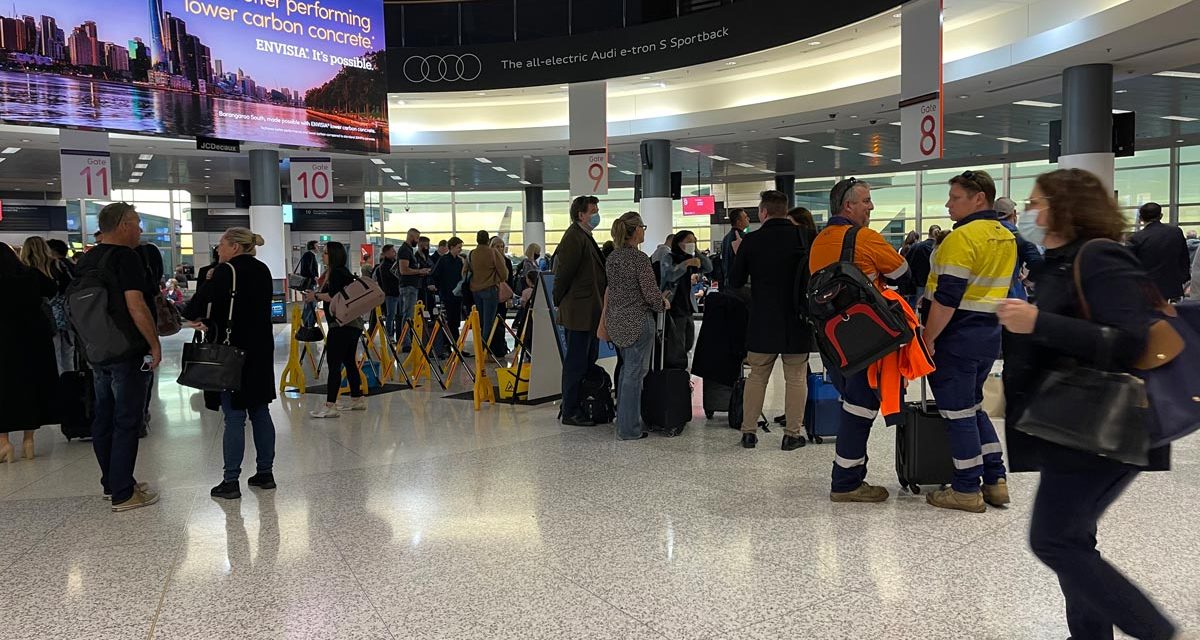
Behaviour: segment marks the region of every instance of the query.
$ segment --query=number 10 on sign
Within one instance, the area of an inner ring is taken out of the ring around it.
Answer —
[[[291,188],[291,202],[333,202],[333,193],[332,164],[329,158],[292,158],[290,162]]]

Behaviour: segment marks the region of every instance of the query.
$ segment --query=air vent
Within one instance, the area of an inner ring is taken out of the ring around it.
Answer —
[[[1200,38],[1191,38],[1189,39],[1158,47],[1115,59],[1114,62],[1122,62],[1146,55],[1163,51],[1171,48],[1188,44],[1195,42],[1200,39]]]

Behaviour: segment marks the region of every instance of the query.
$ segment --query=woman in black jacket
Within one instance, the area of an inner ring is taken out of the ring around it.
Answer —
[[[688,357],[695,343],[695,329],[693,315],[699,310],[692,292],[694,281],[712,272],[712,264],[708,257],[697,250],[695,237],[692,232],[686,230],[675,233],[670,244],[671,252],[663,256],[659,265],[660,287],[668,296],[672,305],[666,315],[664,369],[688,369]]]
[[[306,301],[320,301],[325,303],[324,310],[329,326],[326,349],[328,371],[326,393],[327,398],[324,406],[309,413],[314,418],[338,418],[341,410],[358,411],[365,410],[367,406],[361,388],[361,378],[357,361],[357,348],[363,333],[364,324],[362,318],[336,318],[330,311],[332,296],[340,293],[356,279],[348,267],[348,256],[344,245],[339,242],[328,242],[321,257],[327,268],[325,283],[320,292],[306,292]],[[349,386],[351,399],[347,404],[336,405],[344,366]]]
[[[9,432],[23,431],[23,458],[34,458],[34,431],[43,425],[57,423],[56,396],[58,377],[56,369],[51,320],[45,312],[44,300],[56,294],[55,282],[39,271],[23,264],[13,249],[6,244],[0,242],[0,287],[4,291],[6,305],[0,319],[0,402],[0,456],[0,462],[15,462],[16,455],[9,440]]]
[[[1015,426],[1034,397],[1047,371],[1076,363],[1127,371],[1145,348],[1151,315],[1146,276],[1136,258],[1118,241],[1127,225],[1109,190],[1093,174],[1077,169],[1062,169],[1038,176],[1024,215],[1037,219],[1026,239],[1047,247],[1036,307],[1019,300],[1006,300],[997,311],[1001,323],[1011,335],[1005,347],[1006,422]],[[1136,639],[1167,640],[1175,637],[1176,629],[1147,596],[1096,552],[1097,523],[1106,510],[1134,480],[1141,468],[1050,443],[1009,428],[1007,434],[1011,471],[1042,471],[1030,526],[1030,544],[1035,555],[1057,573],[1065,599],[1068,626],[1073,639],[1112,639],[1114,625]],[[1086,242],[1104,238],[1089,245],[1079,264],[1083,293],[1092,319],[1085,320],[1072,275],[1076,259]],[[1151,470],[1166,469],[1169,453],[1165,447],[1151,453]],[[1108,362],[1093,361],[1105,342],[1111,355]]]
[[[213,497],[236,499],[241,497],[239,481],[245,449],[245,424],[249,416],[256,452],[256,473],[247,480],[250,486],[274,490],[273,467],[276,435],[268,405],[276,399],[274,367],[274,337],[271,316],[273,281],[269,268],[255,257],[256,247],[264,245],[263,237],[245,228],[233,227],[224,233],[218,246],[219,264],[211,269],[207,281],[200,286],[181,314],[193,322],[192,326],[205,332],[210,342],[225,341],[245,351],[241,389],[235,392],[206,393],[206,406],[212,406],[219,395],[219,405],[224,417],[223,451],[224,465],[223,481],[209,492]]]

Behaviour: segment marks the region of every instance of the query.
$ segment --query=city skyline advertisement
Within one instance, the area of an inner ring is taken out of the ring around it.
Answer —
[[[0,119],[11,123],[90,127],[115,131],[188,136],[202,135],[334,150],[388,152],[383,0],[111,0],[100,13],[93,4],[69,0],[10,0],[0,7]]]

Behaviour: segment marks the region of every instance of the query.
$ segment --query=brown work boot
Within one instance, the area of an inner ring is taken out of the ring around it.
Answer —
[[[1000,507],[1010,504],[1010,498],[1006,478],[1000,478],[996,484],[984,484],[982,488],[982,495],[985,502],[991,506]]]
[[[863,481],[858,488],[848,492],[830,492],[830,498],[832,502],[845,503],[875,503],[887,501],[890,493],[884,488],[870,485]]]
[[[967,493],[958,492],[949,487],[929,493],[926,499],[928,504],[942,508],[960,510],[975,513],[982,513],[986,512],[986,506],[981,492]]]

